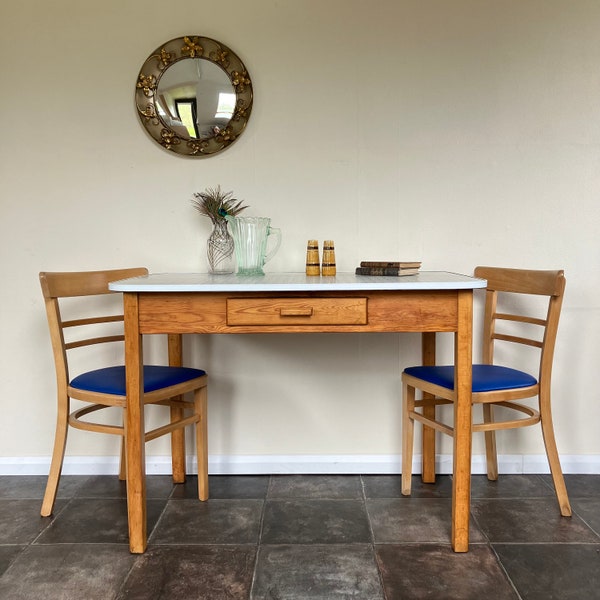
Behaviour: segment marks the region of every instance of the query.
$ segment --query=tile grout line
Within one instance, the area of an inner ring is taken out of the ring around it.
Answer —
[[[271,489],[273,476],[269,474],[269,480],[264,498],[262,500],[262,505],[258,536],[256,547],[256,551],[254,559],[254,566],[249,591],[248,600],[251,600],[253,596],[258,572],[258,566],[261,553],[262,539],[265,515],[267,502]]]
[[[387,600],[387,596],[383,578],[383,574],[377,555],[376,545],[371,516],[368,509],[367,502],[367,496],[365,488],[365,483],[363,475],[359,475],[360,479],[359,479],[361,488],[363,504],[369,528],[371,540],[370,546],[372,553],[372,557],[377,571],[379,583],[383,599]]]

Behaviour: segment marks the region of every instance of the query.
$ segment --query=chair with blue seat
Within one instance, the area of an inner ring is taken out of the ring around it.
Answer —
[[[550,271],[476,267],[474,275],[487,281],[484,319],[482,364],[473,364],[472,379],[472,403],[483,405],[483,421],[472,424],[472,432],[484,431],[488,480],[498,479],[495,431],[529,426],[540,423],[545,447],[560,511],[563,516],[571,516],[571,509],[562,472],[554,434],[551,409],[551,377],[555,343],[566,280],[562,270]],[[436,416],[436,406],[455,403],[454,366],[416,366],[405,369],[402,375],[403,397],[402,493],[410,496],[414,430],[414,421],[451,436],[455,433],[453,427]],[[502,353],[503,357],[518,346],[532,347],[540,356],[536,375],[511,367],[494,364],[494,358]],[[495,406],[504,407],[507,418],[498,421],[494,410]],[[539,303],[526,298],[542,298],[542,314],[533,316],[534,306],[539,310]],[[520,401],[537,397],[534,407]],[[422,390],[422,398],[416,399],[416,389]]]
[[[89,364],[81,354],[80,349],[94,347],[103,359],[114,354],[107,346],[124,342],[122,295],[108,290],[109,281],[145,275],[149,272],[143,267],[126,269],[77,272],[42,272],[39,276],[45,304],[55,364],[58,408],[54,446],[49,475],[41,510],[42,517],[51,515],[54,505],[62,469],[69,425],[78,429],[121,436],[121,463],[119,477],[125,479],[125,439],[127,432],[124,426],[89,421],[83,417],[107,408],[117,408],[121,413],[119,421],[122,422],[126,405],[126,378],[124,364],[88,370],[72,378],[69,367],[73,353],[77,351],[80,364]],[[195,425],[196,446],[198,463],[198,492],[200,500],[208,499],[207,434],[207,376],[204,370],[184,367],[144,365],[144,405],[157,404],[170,406],[170,419],[168,423],[145,433],[145,442],[167,434],[172,434],[174,481],[185,479],[184,455],[184,428],[189,425]],[[71,411],[71,399],[86,402],[84,406]],[[193,392],[193,400],[183,395]],[[71,316],[66,320],[67,310]]]

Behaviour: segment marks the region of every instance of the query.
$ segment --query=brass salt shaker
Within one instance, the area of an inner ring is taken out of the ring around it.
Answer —
[[[323,255],[321,267],[321,274],[324,276],[336,276],[336,263],[334,243],[333,240],[325,240],[323,246]]]
[[[318,240],[308,240],[307,248],[306,261],[306,276],[320,276],[320,264],[318,244]]]

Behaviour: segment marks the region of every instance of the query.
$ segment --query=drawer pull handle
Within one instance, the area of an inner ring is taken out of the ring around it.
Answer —
[[[313,307],[308,307],[306,308],[280,308],[280,317],[309,317],[313,315]]]

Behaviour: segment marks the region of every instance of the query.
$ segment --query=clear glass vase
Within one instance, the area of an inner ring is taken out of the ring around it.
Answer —
[[[226,220],[217,220],[213,222],[214,228],[207,241],[207,251],[208,267],[209,273],[218,274],[226,274],[233,273],[235,265],[234,260],[234,241],[228,230]]]

